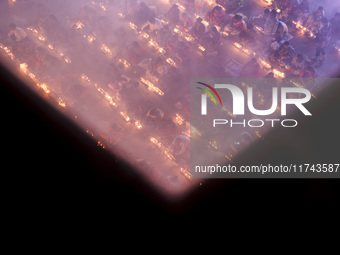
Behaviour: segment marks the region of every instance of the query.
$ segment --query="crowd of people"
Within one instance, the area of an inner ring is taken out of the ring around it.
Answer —
[[[38,2],[36,15],[29,24],[23,22],[19,25],[13,22],[9,23],[7,39],[11,41],[11,50],[37,74],[58,73],[60,77],[51,77],[64,94],[74,95],[77,100],[89,97],[88,89],[75,81],[74,71],[83,68],[101,82],[103,89],[116,93],[117,97],[126,99],[127,112],[145,120],[145,125],[155,132],[164,133],[162,140],[179,160],[187,161],[188,148],[188,140],[174,122],[170,115],[178,112],[186,119],[190,119],[188,87],[190,76],[196,76],[209,65],[208,58],[215,58],[215,65],[222,65],[225,41],[236,42],[258,54],[249,57],[249,62],[244,63],[239,73],[239,77],[274,77],[272,70],[263,68],[260,63],[259,56],[270,63],[271,69],[276,68],[284,72],[287,77],[313,78],[317,76],[317,70],[326,60],[326,47],[331,46],[340,39],[340,13],[336,12],[333,18],[327,18],[323,5],[315,10],[309,10],[309,0],[275,0],[260,13],[249,12],[249,6],[241,0],[216,0],[214,5],[205,5],[204,1],[184,0],[172,1],[172,6],[162,13],[159,8],[137,0],[116,1],[104,1],[111,8],[108,12],[88,3],[79,9],[77,15],[60,18],[42,4]],[[140,78],[146,76],[154,80],[165,93],[164,100],[158,105],[149,104],[146,99],[140,100],[137,89],[140,85]],[[26,28],[33,25],[54,44],[50,47],[66,49],[64,53],[71,55],[72,65],[61,60],[60,55],[55,54],[31,37]],[[295,47],[293,38],[299,36],[297,24],[305,28],[302,40],[315,47],[315,55],[311,58],[303,54]],[[109,60],[92,49],[97,40],[103,42],[115,53]],[[153,48],[140,36],[143,32],[159,45],[157,49]],[[199,59],[200,68],[193,71],[193,60]],[[193,38],[188,40],[175,31],[176,29]],[[173,107],[170,111],[161,107],[165,103]],[[203,55],[197,48],[197,44],[204,48]],[[228,73],[222,72],[219,77],[228,77]],[[168,64],[169,57],[177,64]],[[135,26],[132,31],[131,24]]]
[[[248,5],[244,6],[243,1],[216,0],[216,5],[205,9],[200,6],[194,1],[178,1],[182,6],[186,7],[185,11],[179,9],[179,5],[175,4],[165,13],[157,13],[147,9],[143,2],[139,10],[135,7],[135,13],[129,13],[136,23],[142,25],[146,23],[145,27],[150,31],[158,36],[159,41],[183,63],[187,63],[192,54],[189,43],[175,35],[170,27],[178,27],[193,36],[207,51],[219,51],[222,42],[223,34],[229,34],[228,39],[235,40],[244,46],[259,52],[269,61],[272,69],[277,68],[285,73],[286,77],[292,77],[313,78],[317,76],[317,69],[322,66],[326,58],[326,46],[332,48],[340,39],[340,12],[336,12],[332,18],[326,18],[324,7],[320,6],[315,10],[309,10],[309,0],[274,0],[262,13],[246,16]],[[315,49],[315,54],[307,55],[295,49],[294,44],[302,44],[302,41]],[[160,17],[165,17],[168,22],[167,26],[161,23]],[[136,5],[137,1],[127,1],[131,8]],[[299,37],[299,31],[302,35],[301,40],[291,40],[295,37]],[[258,72],[250,77],[261,77],[262,73]],[[255,59],[251,59],[247,66],[248,70]],[[254,70],[249,73],[254,74],[258,66],[254,64]],[[335,48],[330,54],[338,54]],[[139,15],[145,20],[139,20]],[[246,74],[243,69],[242,75]],[[151,18],[151,22],[146,20]]]

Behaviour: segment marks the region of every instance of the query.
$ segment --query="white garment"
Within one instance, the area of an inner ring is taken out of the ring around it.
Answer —
[[[8,34],[9,37],[13,35],[15,36],[17,42],[20,42],[27,37],[27,36],[26,32],[21,28],[17,27],[13,30],[9,32],[11,33]]]
[[[282,25],[283,29],[283,33],[288,33],[288,28],[286,24],[284,22],[280,21],[278,22]]]
[[[160,20],[156,18],[155,19],[155,23],[153,24],[148,21],[143,27],[142,30],[147,26],[149,25],[150,27],[150,31],[153,31],[158,30],[162,28],[162,24]]]

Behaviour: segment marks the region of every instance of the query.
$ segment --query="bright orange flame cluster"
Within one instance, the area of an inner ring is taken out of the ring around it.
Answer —
[[[316,38],[316,35],[311,31],[307,28],[303,26],[298,22],[294,21],[291,22],[295,25],[296,25],[296,28],[299,29],[301,34],[305,33],[309,33],[310,37],[315,38]]]
[[[176,114],[175,118],[175,122],[179,125],[183,125],[183,124],[185,121],[183,117],[184,116],[179,115],[181,114]]]
[[[110,48],[104,44],[101,46],[101,48],[102,52],[110,56],[112,56],[112,52]]]
[[[0,43],[0,49],[2,49],[10,59],[14,60],[15,58],[15,57],[11,51],[8,47],[3,45],[3,44]]]
[[[98,2],[92,1],[92,3],[94,6],[98,6],[100,8],[104,11],[108,10],[107,9],[107,8],[102,2]]]
[[[163,94],[165,93],[151,82],[150,81],[145,79],[142,76],[141,81],[141,82],[148,86],[148,89],[157,93],[161,96],[165,95]]]
[[[150,140],[152,143],[154,145],[162,151],[165,156],[169,159],[173,160],[175,159],[173,155],[168,151],[164,145],[155,138],[153,137],[151,137]]]

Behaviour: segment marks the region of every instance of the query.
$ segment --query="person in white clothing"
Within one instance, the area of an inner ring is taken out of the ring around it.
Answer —
[[[160,20],[156,18],[152,17],[153,18],[150,18],[148,22],[142,27],[142,31],[150,32],[154,32],[157,31],[162,28],[162,24]]]
[[[23,42],[24,40],[27,36],[26,32],[21,28],[16,26],[14,23],[11,23],[9,26],[11,30],[8,35],[13,41],[19,42]]]

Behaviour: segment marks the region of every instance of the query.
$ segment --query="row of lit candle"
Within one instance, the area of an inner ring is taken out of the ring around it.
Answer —
[[[173,30],[175,34],[184,40],[187,40],[185,41],[195,43],[195,38],[185,31],[186,30],[181,31],[179,26],[176,26]],[[200,44],[201,43],[196,42],[196,46],[200,51],[205,52],[206,49]]]
[[[316,35],[310,30],[308,28],[301,25],[300,22],[292,21],[292,22],[300,32],[301,34],[308,33],[310,34],[308,35],[312,38],[316,38]]]
[[[97,40],[95,33],[85,34],[87,33],[82,33],[82,31],[85,27],[85,26],[81,21],[77,21],[73,23],[72,26],[74,28],[82,34],[83,38],[85,38],[87,42],[91,45],[93,44],[93,42]],[[100,45],[100,49],[99,50],[103,53],[107,55],[108,57],[112,57],[113,55],[113,51],[105,44],[101,43]]]
[[[32,27],[28,27],[27,30],[32,33],[33,36],[37,38],[37,40],[50,50],[53,54],[57,56],[63,60],[68,64],[72,63],[71,59],[64,55],[63,51],[59,50],[58,50],[54,47],[52,43],[49,42],[46,36],[41,33],[38,32],[38,30]]]
[[[166,50],[157,43],[155,39],[149,38],[151,37],[148,33],[144,32],[138,31],[138,26],[132,22],[129,22],[129,27],[137,33],[137,35],[141,35],[141,37],[148,40],[148,44],[155,48],[158,53],[163,57],[165,56]],[[169,57],[165,59],[167,63],[173,67],[177,68],[178,67],[176,62],[170,57]],[[122,18],[125,16],[121,13],[118,13],[118,16]],[[162,20],[163,22],[163,23],[167,21]]]
[[[255,52],[250,50],[246,48],[242,45],[236,42],[234,42],[233,45],[240,50],[250,56],[255,57],[256,55],[256,53]],[[264,60],[260,58],[259,57],[259,62],[261,66],[267,69],[271,69],[272,67],[269,63]],[[277,69],[273,69],[274,76],[280,78],[285,78],[285,73],[280,71]]]
[[[52,89],[47,85],[39,80],[34,73],[30,72],[26,63],[20,63],[19,61],[14,55],[8,47],[0,43],[0,48],[5,55],[9,57],[10,60],[14,62],[15,65],[19,67],[19,71],[20,70],[32,80],[38,88],[39,88],[47,95],[54,98],[57,101],[58,105],[64,108],[66,107],[66,104],[64,100],[60,97],[56,95],[54,91],[52,93]]]
[[[168,151],[170,150],[167,150],[166,146],[165,146],[155,138],[153,137],[152,137],[149,139],[151,143],[161,151],[168,159],[173,160],[175,159],[173,155]]]
[[[95,6],[99,7],[101,10],[106,11],[107,11],[107,6],[101,2],[97,2],[93,1],[91,3]]]
[[[156,92],[157,93],[161,96],[165,95],[164,94],[164,92],[156,86],[153,83],[146,79],[142,77],[141,77],[140,81],[144,84],[147,85],[149,90],[152,91]]]
[[[83,74],[81,76],[81,80],[85,82],[86,82],[86,84],[91,86],[95,88],[99,93],[103,95],[105,100],[112,106],[115,108],[118,108],[118,103],[114,101],[113,102],[113,97],[106,91],[97,84],[92,82],[87,75]],[[125,112],[120,110],[118,110],[121,117],[127,122],[128,122],[132,121],[131,117]],[[138,129],[142,129],[143,127],[140,121],[138,120],[134,120],[134,126]]]
[[[148,43],[162,54],[166,53],[166,52],[163,47],[159,47],[158,43],[155,40],[151,39],[149,34],[145,32],[138,32],[138,26],[131,22],[129,22],[129,27],[135,31],[139,34],[145,39],[149,39]],[[167,158],[171,160],[175,159],[172,154],[168,151],[164,145],[155,138],[151,137],[150,139],[151,143],[161,150],[166,157]],[[148,89],[157,93],[162,96],[165,93],[162,91],[150,81],[142,77],[141,78],[141,82],[149,87],[148,88]],[[178,125],[182,125],[185,123],[185,119],[180,114],[176,114],[174,120]],[[187,178],[191,180],[192,176],[189,171],[183,168],[180,168],[180,172]],[[177,67],[177,65],[173,59],[169,57],[166,60],[167,63],[174,67]],[[117,13],[119,17],[123,18],[125,16],[121,13]],[[163,20],[162,21],[163,24],[167,24],[167,22]],[[189,40],[187,37],[187,41],[191,41],[191,37]]]
[[[8,47],[0,43],[0,49],[2,49],[5,54],[12,60],[16,59],[15,58],[15,57],[14,55]]]
[[[148,40],[148,44],[155,48],[160,54],[164,55],[166,52],[165,48],[160,47],[158,43],[153,39],[151,37],[148,33],[144,32],[138,31],[138,26],[132,22],[128,22],[129,27],[133,30],[144,39]],[[175,159],[172,154],[168,151],[164,145],[152,136],[149,140],[155,146],[162,151],[165,157],[171,160]],[[143,77],[141,77],[140,81],[147,86],[150,91],[153,91],[162,96],[164,95],[164,92],[155,85],[150,81]],[[186,122],[183,116],[177,113],[173,119],[176,124],[182,125]],[[191,179],[192,177],[189,171],[181,167],[180,171],[186,178]],[[167,63],[174,67],[178,67],[176,63],[171,57],[166,58]],[[193,37],[185,36],[186,41],[191,41],[194,39]],[[124,15],[122,13],[118,13],[118,17],[124,18]],[[168,22],[164,20],[160,20],[164,24],[168,24]],[[137,121],[134,125],[138,125]],[[176,29],[174,32],[176,33]]]

